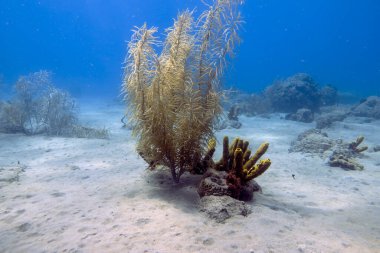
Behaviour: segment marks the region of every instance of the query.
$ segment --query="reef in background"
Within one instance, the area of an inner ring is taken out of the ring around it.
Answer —
[[[55,136],[60,136],[86,138],[108,138],[109,134],[106,129],[98,129],[82,126],[78,124],[77,113],[77,106],[74,100],[68,92],[58,89],[53,85],[51,72],[45,71],[39,71],[19,78],[14,86],[15,94],[9,101],[0,101],[0,132],[7,133],[23,133],[27,135],[43,134]]]
[[[229,115],[234,111],[234,119],[232,120],[226,116],[222,119],[217,129],[234,128],[240,128],[241,124],[238,120],[240,115],[252,116],[256,115],[267,116],[272,113],[286,113],[285,119],[295,121],[306,123],[316,122],[316,128],[320,129],[329,128],[336,122],[342,121],[350,116],[367,117],[371,119],[380,119],[380,97],[376,96],[371,96],[362,100],[358,103],[347,104],[342,97],[342,93],[332,86],[328,85],[322,86],[316,83],[308,74],[303,73],[299,73],[283,80],[277,81],[265,89],[262,93],[256,94],[247,94],[239,91],[231,92],[227,92],[227,99],[223,102],[224,109]]]
[[[364,136],[359,136],[355,141],[349,142],[340,139],[336,140],[329,138],[327,134],[318,129],[310,129],[300,134],[297,139],[291,143],[291,147],[289,148],[289,152],[298,152],[305,153],[313,155],[317,155],[323,158],[328,157],[328,164],[332,167],[338,167],[342,168],[346,170],[363,170],[364,166],[357,162],[356,158],[360,158],[363,157],[363,152],[369,148],[366,146],[360,146],[364,140]]]

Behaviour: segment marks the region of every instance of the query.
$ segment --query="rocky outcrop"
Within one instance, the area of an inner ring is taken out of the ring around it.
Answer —
[[[269,100],[274,111],[277,112],[293,113],[300,109],[304,108],[309,109],[314,112],[317,111],[320,105],[320,96],[319,91],[317,86],[313,80],[310,76],[304,73],[299,73],[284,80],[276,83],[268,87],[264,93],[264,94]]]
[[[227,182],[228,173],[225,171],[218,171],[214,169],[209,169],[205,174],[200,183],[198,189],[198,193],[201,198],[208,196],[227,196],[234,197],[234,192],[229,186]],[[248,201],[252,200],[254,192],[261,191],[261,187],[253,180],[247,182],[243,185],[240,193],[239,200]]]
[[[200,199],[199,210],[204,213],[210,218],[217,222],[222,223],[229,218],[237,215],[246,216],[252,212],[249,207],[245,202],[237,200],[231,197],[227,196],[206,196]]]
[[[329,138],[327,134],[320,131],[321,130],[315,129],[310,129],[300,134],[297,139],[291,143],[291,148],[290,146],[289,152],[300,152],[305,153],[316,154],[322,156],[326,151],[331,149],[335,144],[335,141]]]
[[[370,96],[352,109],[351,114],[355,116],[366,117],[374,118],[376,119],[380,119],[380,97],[376,96]]]
[[[316,120],[316,128],[318,129],[322,129],[330,127],[334,122],[336,122],[343,121],[348,115],[347,113],[343,112],[329,112],[331,113],[321,114]]]

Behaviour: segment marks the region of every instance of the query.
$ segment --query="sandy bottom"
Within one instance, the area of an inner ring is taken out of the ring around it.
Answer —
[[[368,152],[360,161],[365,167],[365,171],[345,171],[341,169],[328,167],[323,159],[296,153],[288,153],[289,144],[301,132],[315,125],[286,121],[275,115],[270,118],[242,118],[243,127],[238,130],[225,130],[217,134],[219,141],[225,135],[243,137],[251,142],[253,147],[257,147],[263,140],[272,143],[266,155],[274,162],[269,171],[257,179],[264,192],[255,195],[255,200],[248,203],[254,211],[248,217],[236,216],[221,224],[210,220],[197,210],[199,198],[195,190],[200,177],[184,175],[179,185],[173,185],[167,171],[148,171],[144,162],[134,151],[135,143],[129,130],[121,129],[120,116],[124,110],[121,105],[83,107],[82,112],[83,121],[94,126],[107,127],[112,133],[110,140],[97,140],[0,134],[0,166],[3,177],[8,173],[9,177],[0,181],[0,252],[256,252],[380,252],[380,153]],[[364,124],[362,119],[349,118],[327,131],[331,138],[355,139],[360,133],[366,137],[366,144],[371,147],[380,143],[380,120]],[[221,146],[219,142],[216,157],[220,156]]]

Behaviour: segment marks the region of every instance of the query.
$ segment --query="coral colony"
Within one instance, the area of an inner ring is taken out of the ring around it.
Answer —
[[[213,135],[213,125],[221,112],[219,85],[220,78],[226,65],[226,57],[233,55],[233,50],[239,42],[238,31],[242,22],[238,8],[242,1],[230,0],[228,1],[217,1],[212,5],[195,20],[191,11],[185,11],[179,14],[173,26],[166,30],[167,34],[161,54],[157,55],[153,49],[159,44],[155,35],[157,28],[147,28],[146,24],[135,30],[128,47],[123,88],[126,95],[128,104],[131,109],[135,134],[138,138],[138,153],[153,167],[159,164],[169,167],[174,181],[178,182],[181,175],[186,171],[193,171],[207,156],[206,145]]]

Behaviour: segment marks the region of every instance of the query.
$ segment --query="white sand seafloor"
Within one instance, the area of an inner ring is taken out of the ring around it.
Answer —
[[[271,118],[251,117],[240,117],[243,128],[226,130],[216,133],[220,141],[224,135],[242,137],[250,141],[255,149],[263,141],[270,141],[270,148],[265,156],[273,160],[270,169],[256,180],[261,185],[263,192],[255,194],[255,200],[248,203],[253,211],[248,217],[235,216],[221,224],[209,219],[197,209],[199,198],[196,190],[200,177],[184,175],[179,185],[174,185],[167,171],[149,171],[144,161],[135,153],[135,142],[129,130],[121,129],[120,116],[123,112],[123,105],[82,106],[81,120],[89,125],[108,128],[112,133],[109,140],[84,139],[38,136],[25,136],[21,134],[0,134],[0,168],[19,175],[11,182],[0,181],[0,252],[206,252],[380,252],[380,152],[365,152],[365,156],[358,161],[366,167],[363,171],[349,171],[329,167],[324,160],[316,156],[287,152],[290,144],[302,131],[314,127],[314,123],[308,124],[283,120],[280,116],[273,114]],[[327,132],[330,137],[353,140],[359,135],[365,135],[365,144],[371,147],[380,144],[380,121],[369,122],[356,118],[349,118],[342,122],[336,123]],[[219,142],[215,157],[219,158],[222,146]]]

